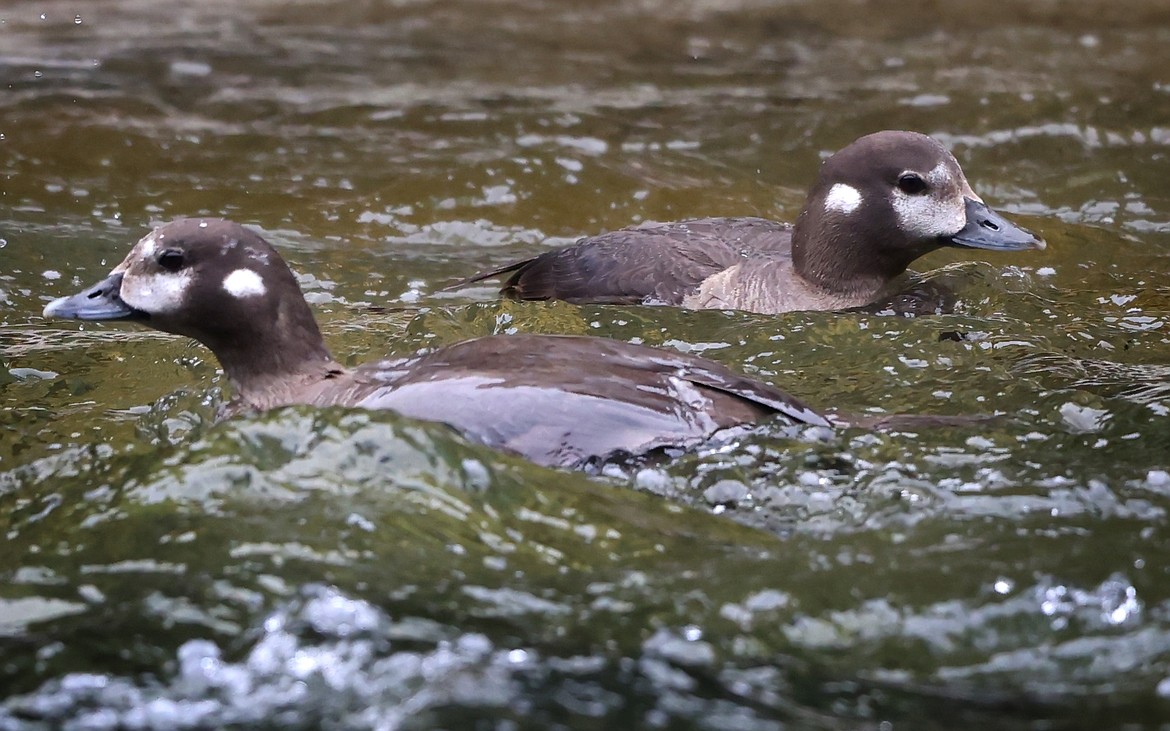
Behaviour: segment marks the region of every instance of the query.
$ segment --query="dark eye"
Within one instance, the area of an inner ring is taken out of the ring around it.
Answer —
[[[926,191],[927,185],[920,175],[913,173],[905,173],[899,179],[897,185],[900,190],[909,195],[917,195]]]
[[[184,265],[184,256],[181,251],[174,249],[168,249],[163,251],[158,255],[157,260],[159,266],[168,271],[174,272],[180,270]]]

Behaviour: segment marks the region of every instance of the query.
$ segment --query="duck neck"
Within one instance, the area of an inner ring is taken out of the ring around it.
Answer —
[[[882,234],[826,216],[813,217],[808,215],[808,206],[798,218],[793,230],[792,255],[794,269],[801,278],[820,289],[835,295],[868,301],[878,295],[893,280],[904,273],[915,256],[899,256],[896,251],[881,246]]]
[[[276,306],[275,316],[269,326],[241,328],[237,322],[222,333],[204,337],[204,342],[215,354],[233,387],[237,401],[254,408],[265,408],[297,402],[296,394],[304,388],[345,373],[345,368],[335,361],[326,347],[318,327],[307,304],[300,298],[289,298]]]

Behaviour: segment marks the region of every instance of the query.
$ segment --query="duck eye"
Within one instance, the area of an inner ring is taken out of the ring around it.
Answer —
[[[174,272],[180,270],[184,265],[184,257],[181,251],[173,249],[168,249],[163,251],[158,255],[157,260],[159,266],[168,271]]]
[[[897,185],[900,190],[909,195],[917,195],[926,191],[927,185],[921,176],[915,173],[905,173],[899,179]]]

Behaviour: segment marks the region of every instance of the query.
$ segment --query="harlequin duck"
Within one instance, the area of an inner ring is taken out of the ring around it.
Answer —
[[[911,131],[882,131],[861,137],[825,161],[794,226],[760,218],[708,218],[668,223],[649,223],[581,239],[575,244],[474,275],[448,287],[453,288],[510,273],[500,292],[518,299],[600,303],[663,304],[698,309],[735,309],[770,314],[801,310],[837,310],[871,305],[898,293],[899,278],[916,258],[945,246],[1009,251],[1045,248],[1044,241],[992,211],[971,188],[954,156],[936,139]]]
[[[230,220],[181,219],[162,226],[141,239],[105,280],[77,294],[52,301],[44,308],[44,316],[83,320],[134,320],[153,328],[194,338],[212,350],[236,392],[225,414],[297,404],[387,409],[412,417],[446,423],[476,441],[519,454],[544,465],[571,466],[621,455],[636,455],[659,448],[695,446],[720,429],[754,422],[778,414],[796,424],[829,425],[830,419],[782,391],[701,357],[601,338],[542,335],[487,336],[440,348],[422,355],[346,368],[331,357],[294,275],[274,248],[258,234]]]

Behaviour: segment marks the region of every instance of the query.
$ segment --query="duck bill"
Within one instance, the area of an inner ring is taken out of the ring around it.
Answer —
[[[1032,233],[1012,223],[980,201],[970,198],[965,198],[966,212],[966,224],[964,228],[949,238],[950,245],[960,247],[1011,251],[1035,249],[1040,251],[1046,247],[1044,240]]]
[[[47,318],[71,319],[90,321],[106,321],[132,319],[146,319],[146,314],[127,305],[120,297],[122,273],[118,272],[77,294],[52,301],[44,308],[43,315]]]

